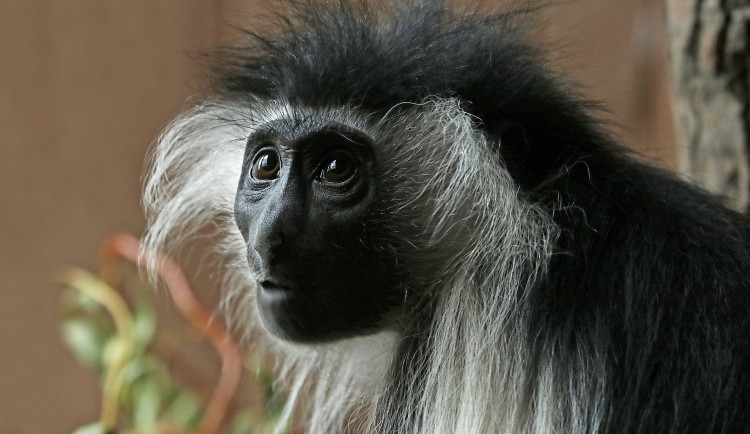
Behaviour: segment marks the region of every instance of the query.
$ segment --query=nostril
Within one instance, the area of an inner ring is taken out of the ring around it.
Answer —
[[[279,233],[269,234],[266,236],[261,236],[255,244],[254,249],[262,264],[266,266],[272,265],[278,258],[280,252],[285,243],[285,237]]]
[[[277,249],[283,245],[285,240],[283,234],[279,232],[279,233],[272,234],[272,235],[268,237],[268,245],[269,249],[273,250]]]

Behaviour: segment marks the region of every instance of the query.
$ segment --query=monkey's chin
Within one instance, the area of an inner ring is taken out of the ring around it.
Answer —
[[[290,319],[293,314],[290,304],[293,304],[293,300],[295,296],[294,291],[290,289],[271,286],[267,284],[259,283],[257,289],[257,302],[259,315],[264,326],[272,335],[281,339],[295,341],[298,334],[294,322]]]
[[[308,320],[316,309],[311,301],[302,296],[299,290],[287,288],[263,282],[258,284],[256,299],[261,320],[265,328],[274,336],[283,340],[298,343],[313,343],[329,341],[335,339],[324,327],[320,327],[321,322]]]
[[[351,321],[339,321],[343,316],[339,310],[332,311],[332,306],[320,303],[309,289],[289,288],[261,281],[257,286],[257,294],[256,299],[258,311],[263,325],[270,334],[279,339],[294,343],[326,343],[354,337],[368,335],[381,331],[383,327],[377,323],[352,324]]]

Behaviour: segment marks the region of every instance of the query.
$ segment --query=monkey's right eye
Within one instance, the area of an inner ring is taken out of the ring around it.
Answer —
[[[270,150],[266,150],[259,153],[255,158],[252,168],[251,175],[254,179],[263,180],[269,180],[277,178],[280,167],[280,160],[278,154],[274,151]]]

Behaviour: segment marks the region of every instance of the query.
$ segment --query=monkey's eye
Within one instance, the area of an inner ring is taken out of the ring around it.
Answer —
[[[330,183],[342,183],[351,178],[355,171],[356,166],[354,161],[349,157],[343,154],[334,154],[323,161],[322,167],[318,177],[319,180]]]
[[[256,179],[261,180],[268,180],[275,179],[278,175],[280,167],[280,160],[278,154],[274,151],[270,150],[266,150],[259,153],[256,157],[252,167],[251,176]]]

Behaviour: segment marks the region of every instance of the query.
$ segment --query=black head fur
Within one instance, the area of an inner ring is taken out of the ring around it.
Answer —
[[[458,98],[464,110],[478,118],[485,132],[499,141],[505,132],[511,140],[504,146],[503,157],[522,185],[532,188],[563,159],[577,158],[559,148],[561,144],[596,143],[604,145],[607,141],[591,113],[596,104],[579,96],[575,86],[555,73],[542,54],[529,39],[536,13],[541,6],[526,6],[491,15],[474,12],[456,11],[447,1],[386,2],[385,10],[375,11],[366,1],[338,1],[329,2],[283,2],[295,13],[292,19],[284,19],[281,33],[271,37],[247,31],[251,45],[227,48],[216,55],[215,86],[217,92],[235,98],[244,94],[309,107],[353,106],[377,113],[384,113],[401,103],[420,103],[429,97]],[[529,156],[528,142],[551,145],[549,149],[537,149]],[[540,170],[522,163],[532,157]]]

